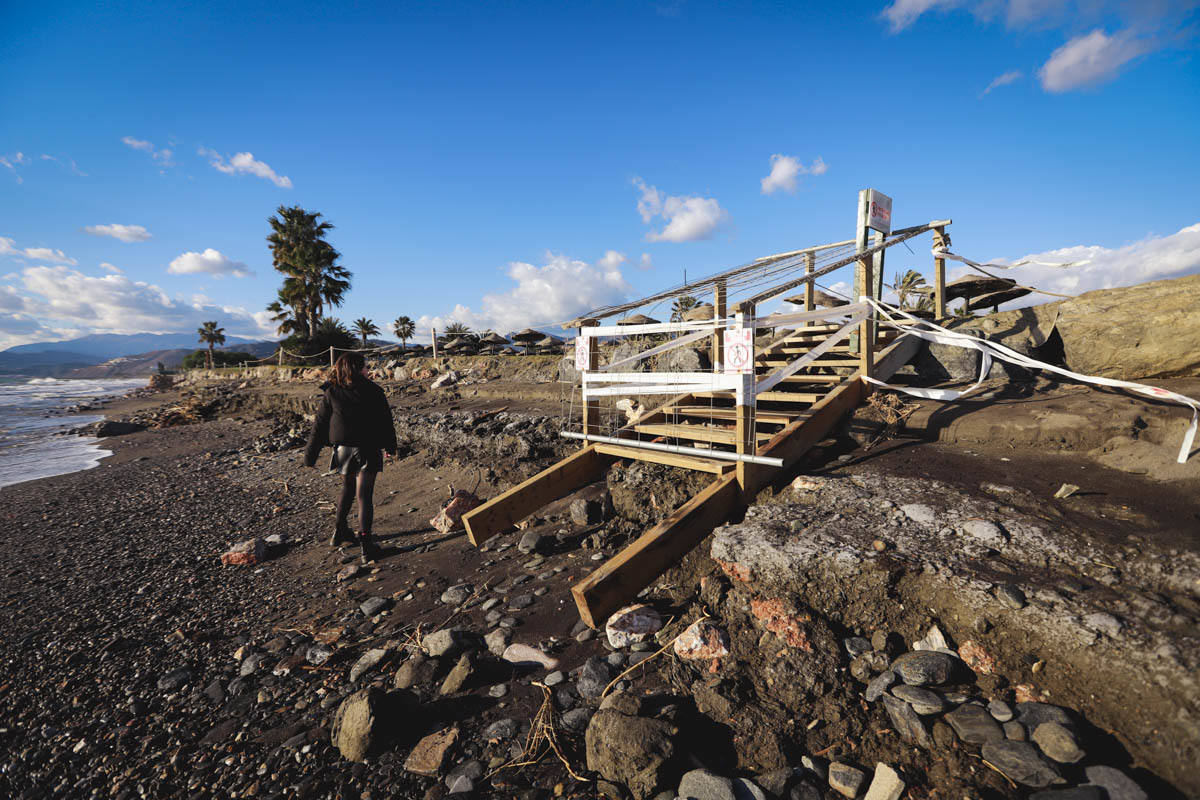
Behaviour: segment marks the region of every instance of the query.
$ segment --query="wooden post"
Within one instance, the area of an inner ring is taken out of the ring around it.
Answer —
[[[278,364],[281,368],[283,364],[283,350],[284,349],[280,348],[278,354]]]
[[[935,271],[934,294],[935,318],[940,320],[946,317],[945,288],[945,259],[935,256],[934,263]],[[944,227],[936,227],[934,231],[933,242],[935,249],[949,244]]]
[[[334,365],[335,355],[335,350],[332,346],[329,348],[330,358],[330,365],[331,369]]]
[[[724,333],[724,323],[716,324],[717,321],[724,320],[727,312],[727,286],[725,281],[721,280],[714,283],[714,299],[713,310],[715,327],[712,342],[711,361],[713,372],[722,372]]]
[[[805,296],[804,311],[815,311],[815,287],[813,279],[810,276],[805,286],[804,298]],[[806,275],[811,276],[815,267],[815,254],[811,252],[805,254],[805,271]],[[805,322],[805,327],[814,325],[817,321],[814,320]]]
[[[432,349],[432,356],[435,360],[438,356],[437,339],[436,332],[436,328],[431,327]]]
[[[755,308],[752,304],[747,307],[742,305],[736,314],[735,329],[751,328],[751,338],[750,367],[749,373],[740,375],[741,381],[736,392],[736,453],[754,455],[756,451],[755,420],[754,415],[756,402],[754,391],[756,377],[754,369],[756,358],[753,335],[755,315]],[[754,479],[753,473],[754,465],[739,460],[736,467],[737,481],[743,492],[748,491]]]
[[[600,414],[600,402],[598,398],[590,398],[585,401],[582,410],[582,432],[586,435],[601,435]],[[588,352],[585,372],[596,371],[599,367],[599,338],[595,336],[587,336]],[[581,321],[578,335],[583,337],[585,328],[599,326],[599,320],[593,319],[586,319]]]

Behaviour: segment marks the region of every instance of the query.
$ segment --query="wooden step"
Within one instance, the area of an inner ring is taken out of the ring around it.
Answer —
[[[817,367],[831,367],[838,366],[857,367],[861,365],[858,359],[851,360],[847,359],[837,359],[831,360],[820,358],[806,366]],[[767,358],[756,361],[756,366],[771,366],[778,367],[787,366],[792,360],[772,358]]]
[[[653,423],[634,426],[634,430],[641,433],[672,438],[687,439],[693,441],[732,445],[737,443],[736,431],[731,428],[719,428],[700,425],[666,424]],[[773,438],[773,434],[756,434],[758,441],[768,441]]]
[[[664,413],[669,415],[673,413],[684,416],[725,420],[736,420],[737,412],[735,408],[716,408],[705,406],[681,406],[677,407],[664,409]],[[799,415],[786,412],[779,412],[757,411],[755,417],[757,422],[785,425],[789,423]]]
[[[841,382],[844,378],[838,375],[804,374],[796,374],[783,379],[784,382],[798,384],[827,384],[831,386]],[[775,370],[766,370],[757,376],[760,380],[769,376]]]
[[[819,394],[805,393],[797,393],[782,391],[767,391],[757,395],[757,401],[767,401],[789,403],[797,403],[812,404],[825,397],[824,393]]]
[[[734,462],[721,461],[629,446],[624,446],[606,443],[595,443],[594,448],[599,453],[616,457],[661,464],[720,475],[733,470],[735,466]]]

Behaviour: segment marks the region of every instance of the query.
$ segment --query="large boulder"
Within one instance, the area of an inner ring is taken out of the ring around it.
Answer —
[[[711,363],[708,351],[700,349],[684,346],[667,351],[652,358],[655,370],[661,372],[690,372],[707,371],[711,369]]]
[[[1071,370],[1085,374],[1128,380],[1151,377],[1188,376],[1200,374],[1200,316],[1196,310],[1200,302],[1200,274],[1186,277],[1155,281],[1130,287],[1089,292],[1059,304],[1057,329],[1062,339],[1065,361]]]
[[[606,780],[622,784],[627,787],[634,800],[641,800],[654,796],[656,792],[675,785],[681,770],[676,762],[679,729],[669,722],[625,714],[615,708],[602,708],[592,717],[585,735],[587,768],[598,773]]]
[[[361,761],[382,750],[387,743],[399,733],[397,725],[400,721],[415,728],[419,723],[415,720],[416,698],[409,692],[399,691],[388,694],[377,688],[371,687],[352,694],[341,703],[334,715],[330,736],[333,744],[348,761]]]

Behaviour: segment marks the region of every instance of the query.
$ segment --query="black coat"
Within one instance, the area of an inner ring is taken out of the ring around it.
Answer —
[[[382,388],[365,377],[355,375],[350,386],[345,387],[329,383],[323,384],[324,395],[312,427],[305,454],[305,466],[315,466],[320,450],[325,446],[344,445],[396,453],[397,441],[390,407]]]

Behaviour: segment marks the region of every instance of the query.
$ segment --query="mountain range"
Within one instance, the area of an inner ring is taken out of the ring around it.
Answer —
[[[115,359],[125,359],[122,363],[105,366],[107,374],[147,374],[154,371],[156,363],[161,360],[166,368],[177,368],[185,355],[202,347],[195,334],[175,333],[161,334],[139,333],[135,334],[94,334],[66,341],[24,344],[0,351],[0,374],[45,375],[62,376],[82,368],[92,368]],[[273,352],[277,346],[275,342],[227,335],[225,346],[217,349],[241,351],[263,358]],[[94,377],[89,374],[77,377]]]

